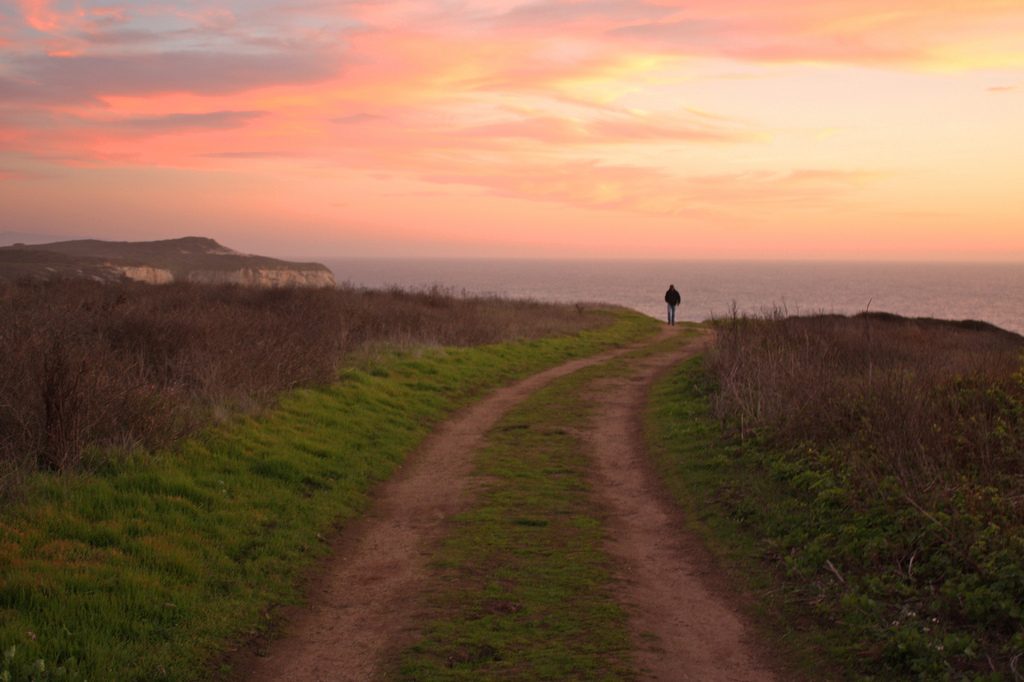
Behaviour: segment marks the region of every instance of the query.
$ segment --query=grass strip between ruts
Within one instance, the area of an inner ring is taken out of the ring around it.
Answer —
[[[586,481],[591,464],[581,434],[592,414],[583,396],[590,381],[623,367],[615,362],[581,370],[546,387],[507,414],[488,435],[487,443],[477,458],[477,474],[483,477],[484,489],[473,509],[460,516],[436,557],[439,584],[429,600],[428,617],[419,642],[403,654],[393,677],[408,680],[571,680],[632,679],[633,675],[625,611],[614,601],[610,560],[603,550],[602,510]]]
[[[637,313],[619,312],[610,326],[574,336],[463,349],[425,349],[385,357],[362,369],[347,369],[339,382],[323,388],[298,390],[283,396],[278,407],[260,416],[239,418],[190,440],[172,451],[121,462],[89,475],[64,476],[38,475],[28,483],[25,498],[0,512],[0,678],[5,671],[15,679],[192,680],[216,673],[207,663],[231,642],[250,636],[267,623],[268,606],[300,600],[296,585],[302,570],[326,551],[322,536],[366,508],[370,487],[387,477],[438,422],[489,389],[573,357],[585,356],[653,333],[658,323]]]

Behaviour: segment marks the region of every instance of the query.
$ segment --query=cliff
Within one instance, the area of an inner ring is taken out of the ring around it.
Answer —
[[[127,279],[155,284],[164,284],[177,281],[269,287],[335,287],[334,275],[323,264],[292,262],[266,257],[238,253],[208,238],[187,237],[179,239],[145,242],[110,242],[98,240],[78,240],[31,245],[18,244],[0,248],[0,279],[19,279],[87,278],[103,281],[115,281]]]
[[[331,287],[336,285],[333,275],[329,270],[318,271],[308,270],[253,268],[244,268],[236,270],[200,270],[189,272],[188,281],[216,284],[237,284],[250,286],[269,287],[310,286],[315,287]]]

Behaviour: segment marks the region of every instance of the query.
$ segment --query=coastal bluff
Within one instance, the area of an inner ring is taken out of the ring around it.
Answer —
[[[320,263],[294,262],[236,252],[206,237],[186,237],[176,239],[139,242],[117,242],[87,239],[28,245],[22,244],[0,247],[0,280],[32,279],[37,280],[84,278],[99,281],[117,281],[130,280],[156,284],[164,284],[181,281],[214,284],[233,284],[266,288],[289,287],[334,287],[336,283],[331,271]]]

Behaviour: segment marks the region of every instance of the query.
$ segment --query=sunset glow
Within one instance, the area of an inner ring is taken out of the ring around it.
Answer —
[[[1017,0],[929,3],[918,0],[617,0],[313,1],[253,0],[12,0],[0,4],[0,230],[134,240],[205,234],[237,248],[285,256],[412,255],[583,257],[1024,260],[1024,4]]]

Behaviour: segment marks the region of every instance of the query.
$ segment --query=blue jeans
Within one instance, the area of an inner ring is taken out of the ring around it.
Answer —
[[[667,304],[668,324],[673,325],[675,324],[675,313],[676,305],[671,304]]]

